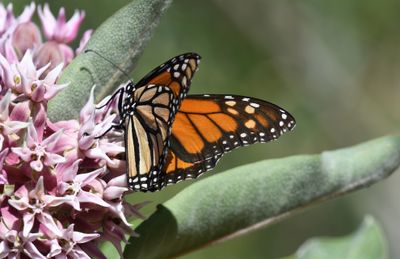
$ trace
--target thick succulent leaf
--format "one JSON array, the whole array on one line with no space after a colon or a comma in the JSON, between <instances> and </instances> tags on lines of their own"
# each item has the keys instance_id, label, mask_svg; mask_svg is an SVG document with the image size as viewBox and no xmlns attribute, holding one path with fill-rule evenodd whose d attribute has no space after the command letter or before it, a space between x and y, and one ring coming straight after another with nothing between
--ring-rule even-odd
<instances>
[{"instance_id":1,"label":"thick succulent leaf","mask_svg":"<svg viewBox=\"0 0 400 259\"><path fill-rule=\"evenodd\" d=\"M322 258L327 259L335 259L339 258L344 259L374 259L378 258L383 259L388 258L386 241L384 237L383 232L378 224L371 216L367 216L358 230L348 236L342 237L328 237L314 238L309 240L302 245L294 255L284 258L287 259L318 259Z\"/></svg>"},{"instance_id":2,"label":"thick succulent leaf","mask_svg":"<svg viewBox=\"0 0 400 259\"><path fill-rule=\"evenodd\" d=\"M268 160L243 166L209 177L194 184L185 189L166 203L159 206L156 212L136 229L140 235L139 239L132 237L124 253L127 258L160 258L171 257L186 253L211 243L234 237L263 226L271 224L309 205L368 186L390 175L400 165L400 137L389 136L364 143L353 147L331 151L324 152L318 155L301 155L285 158Z\"/></svg>"},{"instance_id":3,"label":"thick succulent leaf","mask_svg":"<svg viewBox=\"0 0 400 259\"><path fill-rule=\"evenodd\" d=\"M116 65L115 66L98 55L92 52L85 53L83 52L74 59L64 71L58 83L69 83L69 86L49 103L48 114L53 121L72 119L76 119L81 109L88 99L90 90L95 83L96 87L95 95L99 100L111 92L123 81L129 80L116 66L128 73L132 71L137 60L143 49L144 45L150 37L153 30L158 23L160 16L166 8L170 4L171 0L135 0L117 12L103 23L95 32L92 36L85 49L94 50Z\"/></svg>"}]
</instances>

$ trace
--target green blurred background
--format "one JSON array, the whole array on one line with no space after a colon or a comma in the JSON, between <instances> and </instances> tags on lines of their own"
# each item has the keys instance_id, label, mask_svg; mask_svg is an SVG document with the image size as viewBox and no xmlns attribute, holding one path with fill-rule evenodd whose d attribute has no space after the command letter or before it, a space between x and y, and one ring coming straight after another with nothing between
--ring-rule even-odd
<instances>
[{"instance_id":1,"label":"green blurred background","mask_svg":"<svg viewBox=\"0 0 400 259\"><path fill-rule=\"evenodd\" d=\"M136 81L151 69L173 56L188 51L198 52L203 58L201 66L192 85L191 93L226 93L253 96L273 102L285 108L295 116L298 124L294 132L285 135L276 142L243 148L226 155L213 172L203 177L209 177L221 171L243 164L265 159L308 153L314 153L347 146L388 134L396 134L400 118L400 87L400 1L392 0L339 0L333 1L301 0L297 1L281 0L272 1L262 0L175 0L162 18L161 23L145 50L133 76ZM270 227L261 229L236 239L212 246L182 257L190 259L203 258L275 258L291 254L308 238L320 235L344 235L355 229L365 214L372 214L381 224L388 238L391 258L400 258L400 231L397 225L400 214L400 206L396 194L400 180L400 175L396 174L389 179L365 190L309 208L294 216ZM82 29L95 28L111 14L129 2L120 0L75 1L51 1L53 13L61 6L66 6L68 17L76 8L86 10L86 18ZM168 188L159 193L135 194L130 197L131 202L154 201L143 210L147 216L155 209L156 204L168 199L194 181L189 181ZM30 1L14 1L17 10Z\"/></svg>"}]
</instances>

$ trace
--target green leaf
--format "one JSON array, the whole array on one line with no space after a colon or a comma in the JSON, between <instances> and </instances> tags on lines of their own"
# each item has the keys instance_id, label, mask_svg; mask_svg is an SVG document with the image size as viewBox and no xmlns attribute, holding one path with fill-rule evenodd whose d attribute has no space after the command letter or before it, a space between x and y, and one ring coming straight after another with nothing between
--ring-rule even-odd
<instances>
[{"instance_id":1,"label":"green leaf","mask_svg":"<svg viewBox=\"0 0 400 259\"><path fill-rule=\"evenodd\" d=\"M327 259L335 259L339 258L344 259L377 259L375 258L383 259L388 258L386 241L382 230L373 217L367 215L358 230L348 236L342 237L336 237L334 238L330 237L314 238L304 243L295 254L289 257L285 257L284 259L318 259L322 258Z\"/></svg>"},{"instance_id":2,"label":"green leaf","mask_svg":"<svg viewBox=\"0 0 400 259\"><path fill-rule=\"evenodd\" d=\"M273 223L317 202L329 199L370 185L390 175L400 165L400 137L387 136L352 147L333 151L328 151L318 155L301 155L285 158L268 160L239 167L207 178L193 184L165 203L159 206L156 212L135 230L140 234L139 238L132 237L124 253L127 258L159 258L172 257L186 253L212 243L221 241Z\"/></svg>"},{"instance_id":3,"label":"green leaf","mask_svg":"<svg viewBox=\"0 0 400 259\"><path fill-rule=\"evenodd\" d=\"M103 23L95 32L92 36L85 49L90 49L96 51L116 65L114 66L109 62L92 52L83 53L77 56L68 66L64 71L58 83L71 83L68 87L51 101L48 108L48 114L53 121L75 119L79 116L79 112L87 101L90 90L95 83L97 85L95 93L98 100L102 99L123 81L127 81L126 76L116 68L116 66L127 72L131 72L153 30L156 26L162 13L169 5L172 0L135 0L117 12Z\"/></svg>"}]
</instances>

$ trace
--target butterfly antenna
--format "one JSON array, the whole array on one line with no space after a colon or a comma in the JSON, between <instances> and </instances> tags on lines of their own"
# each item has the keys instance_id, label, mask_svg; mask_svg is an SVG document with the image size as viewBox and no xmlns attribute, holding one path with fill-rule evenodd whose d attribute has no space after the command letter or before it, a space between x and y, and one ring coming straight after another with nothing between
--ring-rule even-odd
<instances>
[{"instance_id":1,"label":"butterfly antenna","mask_svg":"<svg viewBox=\"0 0 400 259\"><path fill-rule=\"evenodd\" d=\"M85 67L81 67L80 69L81 71L85 71L88 72L88 73L90 76L93 83L95 84L95 80L90 70Z\"/></svg>"},{"instance_id":2,"label":"butterfly antenna","mask_svg":"<svg viewBox=\"0 0 400 259\"><path fill-rule=\"evenodd\" d=\"M83 52L86 53L92 52L96 54L111 64L121 72L131 81L131 77L123 70L118 66L115 64L109 59L103 56L103 55L96 51L91 49L88 49Z\"/></svg>"}]
</instances>

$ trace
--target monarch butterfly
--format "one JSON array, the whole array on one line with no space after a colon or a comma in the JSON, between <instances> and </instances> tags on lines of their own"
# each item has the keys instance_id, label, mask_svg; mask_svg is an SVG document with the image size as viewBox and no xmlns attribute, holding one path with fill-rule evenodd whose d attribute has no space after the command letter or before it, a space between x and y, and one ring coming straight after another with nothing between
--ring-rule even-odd
<instances>
[{"instance_id":1,"label":"monarch butterfly","mask_svg":"<svg viewBox=\"0 0 400 259\"><path fill-rule=\"evenodd\" d=\"M195 178L214 167L223 154L238 147L260 142L266 142L277 139L283 133L294 128L295 120L288 112L274 104L254 98L230 95L187 95L192 78L197 70L201 57L194 53L187 53L172 58L156 68L134 85L131 81L124 87L116 91L110 100L119 94L118 105L120 120L117 126L125 130L125 139L128 187L135 191L156 191L162 189L165 185L173 184L186 179Z\"/></svg>"}]
</instances>

